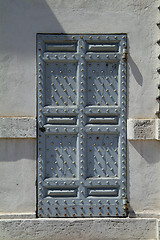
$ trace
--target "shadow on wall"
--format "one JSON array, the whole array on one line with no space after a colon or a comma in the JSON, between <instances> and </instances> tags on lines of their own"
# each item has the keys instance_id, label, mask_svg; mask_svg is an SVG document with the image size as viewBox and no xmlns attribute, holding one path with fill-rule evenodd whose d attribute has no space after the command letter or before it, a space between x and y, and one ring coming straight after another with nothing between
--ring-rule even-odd
<instances>
[{"instance_id":1,"label":"shadow on wall","mask_svg":"<svg viewBox=\"0 0 160 240\"><path fill-rule=\"evenodd\" d=\"M138 85L142 87L143 85L143 77L138 67L132 58L130 51L130 47L129 38L127 38L127 49L128 53L127 68L127 117L128 119L129 109L129 104L128 104L130 101L130 92L131 92L136 95L137 93L136 94L136 89L131 89L131 85L133 85L130 81L132 80L134 83L134 87L136 83L137 87ZM137 101L136 99L135 97L135 101ZM140 102L136 103L139 104L139 103Z\"/></svg>"},{"instance_id":2,"label":"shadow on wall","mask_svg":"<svg viewBox=\"0 0 160 240\"><path fill-rule=\"evenodd\" d=\"M35 161L36 157L36 140L34 139L0 139L0 146L1 146L0 150L0 154L1 158L0 157L0 162L15 162L24 159L31 160Z\"/></svg>"},{"instance_id":3,"label":"shadow on wall","mask_svg":"<svg viewBox=\"0 0 160 240\"><path fill-rule=\"evenodd\" d=\"M5 47L10 49L10 45L13 53L14 50L18 54L25 54L25 57L30 56L35 53L36 48L31 39L36 43L36 33L50 32L51 33L58 33L65 32L59 23L48 5L45 0L2 0L0 6L1 4L1 13L0 11L2 24L1 33L1 41L5 41ZM26 41L28 43L25 45Z\"/></svg>"},{"instance_id":4,"label":"shadow on wall","mask_svg":"<svg viewBox=\"0 0 160 240\"><path fill-rule=\"evenodd\" d=\"M159 149L160 145L159 141L155 140L138 140L134 141L130 141L130 143L133 149L138 153L135 154L139 155L140 158L148 164L150 165L153 164L160 162L159 153L158 151L157 153L157 149Z\"/></svg>"},{"instance_id":5,"label":"shadow on wall","mask_svg":"<svg viewBox=\"0 0 160 240\"><path fill-rule=\"evenodd\" d=\"M143 78L141 73L138 67L134 61L133 60L130 54L129 54L128 55L128 67L129 65L128 73L129 79L130 77L130 73L132 74L137 83L141 86L143 85ZM127 44L128 52L130 53L130 48L129 39L127 39Z\"/></svg>"},{"instance_id":6,"label":"shadow on wall","mask_svg":"<svg viewBox=\"0 0 160 240\"><path fill-rule=\"evenodd\" d=\"M27 100L20 97L25 89L19 88L13 85L20 85L24 80L24 75L31 77L33 75L28 74L32 69L28 67L26 59L28 58L31 63L35 72L34 61L35 63L36 43L36 33L50 32L52 33L56 32L60 33L64 31L59 23L45 0L0 0L0 18L1 22L0 35L0 47L2 52L5 56L1 61L4 63L0 66L7 72L9 66L12 71L11 78L11 86L14 86L16 90L19 89L18 96L14 96L17 100L17 105L20 101L22 102ZM24 158L29 159L35 160L35 148L35 141L27 140L11 140L6 141L1 139L1 143L3 141L1 149L3 154L2 161L16 161ZM27 84L30 85L30 82L35 81L35 79L29 80ZM10 87L9 91L14 91L12 90L15 89ZM21 71L19 71L19 63L20 65ZM7 95L8 94L8 90L5 89ZM17 76L18 74L18 79L16 82ZM15 109L16 107L14 104L13 106ZM14 55L14 58L10 57ZM33 83L31 87L34 87ZM8 102L10 99L8 96Z\"/></svg>"},{"instance_id":7,"label":"shadow on wall","mask_svg":"<svg viewBox=\"0 0 160 240\"><path fill-rule=\"evenodd\" d=\"M133 60L130 54L128 57L128 59L130 70L135 79L140 86L144 85L143 84L143 79L142 75L137 66Z\"/></svg>"}]
</instances>

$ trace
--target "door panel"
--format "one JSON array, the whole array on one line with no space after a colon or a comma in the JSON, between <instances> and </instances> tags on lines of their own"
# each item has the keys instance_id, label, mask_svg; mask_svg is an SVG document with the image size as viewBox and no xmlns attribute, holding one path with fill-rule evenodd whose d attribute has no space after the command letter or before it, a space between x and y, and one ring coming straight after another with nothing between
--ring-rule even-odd
<instances>
[{"instance_id":1,"label":"door panel","mask_svg":"<svg viewBox=\"0 0 160 240\"><path fill-rule=\"evenodd\" d=\"M88 134L87 137L87 178L100 178L113 177L117 177L118 175L118 142L119 136L117 135L97 134Z\"/></svg>"},{"instance_id":2,"label":"door panel","mask_svg":"<svg viewBox=\"0 0 160 240\"><path fill-rule=\"evenodd\" d=\"M89 217L126 216L126 212L124 206L126 195L126 61L123 57L123 52L126 47L126 35L74 35L38 34L37 38L38 104L38 217Z\"/></svg>"},{"instance_id":3,"label":"door panel","mask_svg":"<svg viewBox=\"0 0 160 240\"><path fill-rule=\"evenodd\" d=\"M87 93L88 91L87 98L87 105L97 105L104 106L108 105L112 106L113 105L117 105L118 99L118 93L117 95L118 89L118 83L117 79L118 71L118 64L114 63L105 63L107 62L94 63L88 62L87 65Z\"/></svg>"}]
</instances>

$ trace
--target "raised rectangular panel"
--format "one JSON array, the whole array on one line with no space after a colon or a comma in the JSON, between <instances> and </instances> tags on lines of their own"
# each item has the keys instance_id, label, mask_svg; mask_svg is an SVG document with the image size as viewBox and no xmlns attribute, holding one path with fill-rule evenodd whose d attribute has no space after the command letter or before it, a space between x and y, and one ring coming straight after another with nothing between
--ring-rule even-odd
<instances>
[{"instance_id":1,"label":"raised rectangular panel","mask_svg":"<svg viewBox=\"0 0 160 240\"><path fill-rule=\"evenodd\" d=\"M117 45L113 44L112 45L110 44L89 44L88 47L88 51L95 52L114 52L118 51L118 49Z\"/></svg>"},{"instance_id":2,"label":"raised rectangular panel","mask_svg":"<svg viewBox=\"0 0 160 240\"><path fill-rule=\"evenodd\" d=\"M106 188L108 189L103 188L101 189L88 189L88 195L91 196L103 197L106 196L117 196L118 194L118 189L116 188L110 188L112 189Z\"/></svg>"},{"instance_id":3,"label":"raised rectangular panel","mask_svg":"<svg viewBox=\"0 0 160 240\"><path fill-rule=\"evenodd\" d=\"M117 106L118 104L118 93L119 95L118 79L119 63L115 63L101 62L97 61L99 62L87 62L87 105L108 106Z\"/></svg>"},{"instance_id":4,"label":"raised rectangular panel","mask_svg":"<svg viewBox=\"0 0 160 240\"><path fill-rule=\"evenodd\" d=\"M46 44L46 51L61 52L72 52L76 51L76 44Z\"/></svg>"},{"instance_id":5,"label":"raised rectangular panel","mask_svg":"<svg viewBox=\"0 0 160 240\"><path fill-rule=\"evenodd\" d=\"M62 117L48 117L47 119L47 123L52 124L75 124L76 120L76 118L70 117L67 118L66 116L66 118Z\"/></svg>"},{"instance_id":6,"label":"raised rectangular panel","mask_svg":"<svg viewBox=\"0 0 160 240\"><path fill-rule=\"evenodd\" d=\"M89 117L88 119L88 123L93 124L117 124L118 122L118 118L114 117L102 117L104 118L100 117Z\"/></svg>"},{"instance_id":7,"label":"raised rectangular panel","mask_svg":"<svg viewBox=\"0 0 160 240\"><path fill-rule=\"evenodd\" d=\"M53 197L68 197L73 196L71 197L76 197L77 193L77 189L64 189L66 190L62 189L60 190L56 189L54 190L49 190L47 191L47 195Z\"/></svg>"},{"instance_id":8,"label":"raised rectangular panel","mask_svg":"<svg viewBox=\"0 0 160 240\"><path fill-rule=\"evenodd\" d=\"M113 177L117 177L118 175L118 141L119 137L118 135L96 134L88 134L87 137L87 178L94 178Z\"/></svg>"},{"instance_id":9,"label":"raised rectangular panel","mask_svg":"<svg viewBox=\"0 0 160 240\"><path fill-rule=\"evenodd\" d=\"M46 136L45 144L46 148L46 155L45 170L45 174L46 178L75 178L77 174L76 170L77 164L77 156L76 158L77 150L77 135L60 135L56 134L58 135L50 135Z\"/></svg>"}]
</instances>

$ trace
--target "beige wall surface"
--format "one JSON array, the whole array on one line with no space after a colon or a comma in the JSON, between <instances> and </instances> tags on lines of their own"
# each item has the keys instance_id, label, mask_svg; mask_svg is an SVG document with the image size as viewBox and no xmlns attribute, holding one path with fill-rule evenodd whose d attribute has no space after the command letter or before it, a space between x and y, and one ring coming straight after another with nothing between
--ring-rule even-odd
<instances>
[{"instance_id":1,"label":"beige wall surface","mask_svg":"<svg viewBox=\"0 0 160 240\"><path fill-rule=\"evenodd\" d=\"M155 113L158 108L158 104L155 100L158 94L157 86L159 79L157 72L159 48L157 42L159 34L159 30L156 24L160 18L160 14L158 10L159 2L158 0L66 0L1 0L0 3L0 75L0 117L36 117L36 33L127 33L128 49L127 78L127 105L128 119L156 119ZM0 213L16 212L22 213L35 212L36 208L36 188L35 184L36 176L36 142L35 138L23 139L12 138L1 136L0 143L0 156L1 168L0 180L1 184L0 191ZM130 202L130 208L133 213L152 214L158 215L160 211L160 149L160 144L158 140L146 140L128 141L128 151L127 166L128 198Z\"/></svg>"}]
</instances>

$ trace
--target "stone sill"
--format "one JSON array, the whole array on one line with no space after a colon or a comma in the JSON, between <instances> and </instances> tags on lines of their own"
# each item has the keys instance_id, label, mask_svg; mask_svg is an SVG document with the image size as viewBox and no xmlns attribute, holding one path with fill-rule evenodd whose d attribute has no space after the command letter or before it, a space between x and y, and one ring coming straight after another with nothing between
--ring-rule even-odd
<instances>
[{"instance_id":1,"label":"stone sill","mask_svg":"<svg viewBox=\"0 0 160 240\"><path fill-rule=\"evenodd\" d=\"M81 219L65 219L42 219L6 219L0 220L0 229L1 235L0 240L43 240L49 240L53 239L60 240L71 240L69 239L78 240L141 240L158 240L159 230L158 224L156 219L146 219L112 218L101 218L93 219L89 218Z\"/></svg>"}]
</instances>

